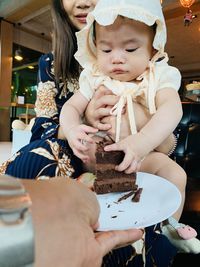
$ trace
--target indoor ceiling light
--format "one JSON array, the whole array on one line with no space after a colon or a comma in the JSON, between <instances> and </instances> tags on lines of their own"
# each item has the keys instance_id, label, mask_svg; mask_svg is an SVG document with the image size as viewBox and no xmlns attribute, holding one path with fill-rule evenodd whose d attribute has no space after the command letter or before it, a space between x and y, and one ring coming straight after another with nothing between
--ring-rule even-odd
<instances>
[{"instance_id":1,"label":"indoor ceiling light","mask_svg":"<svg viewBox=\"0 0 200 267\"><path fill-rule=\"evenodd\" d=\"M14 58L19 61L23 60L22 52L20 48L18 48L15 52Z\"/></svg>"},{"instance_id":2,"label":"indoor ceiling light","mask_svg":"<svg viewBox=\"0 0 200 267\"><path fill-rule=\"evenodd\" d=\"M34 66L30 65L27 67L30 69L34 69Z\"/></svg>"},{"instance_id":3,"label":"indoor ceiling light","mask_svg":"<svg viewBox=\"0 0 200 267\"><path fill-rule=\"evenodd\" d=\"M194 4L195 0L180 0L181 5L186 8L189 8Z\"/></svg>"},{"instance_id":4,"label":"indoor ceiling light","mask_svg":"<svg viewBox=\"0 0 200 267\"><path fill-rule=\"evenodd\" d=\"M197 17L197 15L193 15L192 10L189 8L194 4L195 0L180 0L181 5L185 8L187 8L187 11L185 15L184 16L184 25L186 26L190 26L191 22L192 24L193 19Z\"/></svg>"}]
</instances>

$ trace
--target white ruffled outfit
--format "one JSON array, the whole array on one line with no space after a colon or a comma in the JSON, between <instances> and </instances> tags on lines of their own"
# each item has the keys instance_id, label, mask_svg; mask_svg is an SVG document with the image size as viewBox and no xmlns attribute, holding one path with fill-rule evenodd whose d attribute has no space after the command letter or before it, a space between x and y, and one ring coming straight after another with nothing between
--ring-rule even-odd
<instances>
[{"instance_id":1,"label":"white ruffled outfit","mask_svg":"<svg viewBox=\"0 0 200 267\"><path fill-rule=\"evenodd\" d=\"M179 90L181 78L180 72L175 68L167 65L168 57L164 51L164 47L166 40L166 29L162 11L157 2L159 0L133 0L111 0L107 1L99 1L94 11L88 14L86 27L77 34L78 46L78 50L75 56L79 63L84 69L81 74L79 79L80 87L80 92L90 101L95 91L100 85L104 85L115 94L121 96L119 102L112 108L111 115L117 115L116 132L116 136L115 140L117 143L120 139L121 112L125 104L127 105L131 133L135 134L137 131L135 120L133 105L132 101L140 103L149 109L150 114L156 113L155 96L157 91L164 88L173 88ZM153 47L158 50L149 63L149 68L133 82L121 82L106 76L98 70L96 54L96 48L93 39L93 26L94 20L103 26L113 24L118 15L119 15L142 22L150 26L157 24L156 34L153 43Z\"/></svg>"},{"instance_id":2,"label":"white ruffled outfit","mask_svg":"<svg viewBox=\"0 0 200 267\"><path fill-rule=\"evenodd\" d=\"M111 115L117 115L116 132L116 142L120 141L120 132L121 116L122 110L125 104L127 104L127 108L131 132L134 135L137 131L134 114L133 101L141 104L149 110L150 114L154 114L156 112L155 97L157 91L166 88L172 88L178 90L180 86L180 82L181 78L180 73L177 68L172 67L168 65L165 59L159 62L153 62L154 58L149 65L149 69L137 78L135 82L122 82L114 80L109 77L102 74L96 70L92 70L89 68L85 68L82 72L80 76L80 91L85 97L89 101L90 101L96 89L98 89L100 85L104 85L116 95L120 96L119 102L113 107L111 111Z\"/></svg>"}]
</instances>

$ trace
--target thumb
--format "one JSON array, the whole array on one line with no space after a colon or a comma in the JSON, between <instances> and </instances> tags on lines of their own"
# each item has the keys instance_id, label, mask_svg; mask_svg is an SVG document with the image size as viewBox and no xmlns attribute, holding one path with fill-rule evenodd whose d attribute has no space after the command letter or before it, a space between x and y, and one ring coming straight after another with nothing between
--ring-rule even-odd
<instances>
[{"instance_id":1,"label":"thumb","mask_svg":"<svg viewBox=\"0 0 200 267\"><path fill-rule=\"evenodd\" d=\"M113 94L111 90L110 90L106 87L102 85L100 86L99 87L97 91L96 90L96 95L98 98L104 95L112 95Z\"/></svg>"},{"instance_id":2,"label":"thumb","mask_svg":"<svg viewBox=\"0 0 200 267\"><path fill-rule=\"evenodd\" d=\"M100 232L96 234L96 239L100 246L102 251L102 255L104 256L115 247L125 246L128 244L130 244L142 238L143 232L142 230L136 229L130 229L130 230L110 231L104 232Z\"/></svg>"},{"instance_id":3,"label":"thumb","mask_svg":"<svg viewBox=\"0 0 200 267\"><path fill-rule=\"evenodd\" d=\"M85 132L90 133L95 133L99 130L98 129L91 126L86 125L82 125L82 128Z\"/></svg>"},{"instance_id":4,"label":"thumb","mask_svg":"<svg viewBox=\"0 0 200 267\"><path fill-rule=\"evenodd\" d=\"M104 149L106 151L119 151L123 149L120 149L120 142L118 143L114 143L110 145L105 146Z\"/></svg>"}]
</instances>

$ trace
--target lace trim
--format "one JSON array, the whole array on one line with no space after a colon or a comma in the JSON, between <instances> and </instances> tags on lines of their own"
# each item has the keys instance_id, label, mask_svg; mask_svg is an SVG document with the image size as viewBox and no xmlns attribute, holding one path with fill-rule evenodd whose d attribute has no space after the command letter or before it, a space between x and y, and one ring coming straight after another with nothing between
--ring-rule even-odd
<instances>
[{"instance_id":1,"label":"lace trim","mask_svg":"<svg viewBox=\"0 0 200 267\"><path fill-rule=\"evenodd\" d=\"M173 154L177 146L178 141L176 136L173 134L174 140L174 144L173 148L169 151L167 155L170 156Z\"/></svg>"}]
</instances>

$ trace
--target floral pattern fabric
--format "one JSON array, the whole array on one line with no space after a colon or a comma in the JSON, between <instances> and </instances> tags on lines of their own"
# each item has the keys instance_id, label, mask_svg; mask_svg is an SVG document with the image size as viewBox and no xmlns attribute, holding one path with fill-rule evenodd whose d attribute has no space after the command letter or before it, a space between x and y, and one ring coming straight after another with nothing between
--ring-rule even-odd
<instances>
[{"instance_id":1,"label":"floral pattern fabric","mask_svg":"<svg viewBox=\"0 0 200 267\"><path fill-rule=\"evenodd\" d=\"M56 88L55 87L55 83L50 81L46 81L48 82L39 82L37 92L37 99L35 105L36 106L35 111L38 117L52 117L56 115L57 113L57 109L55 101L56 94L58 93Z\"/></svg>"}]
</instances>

